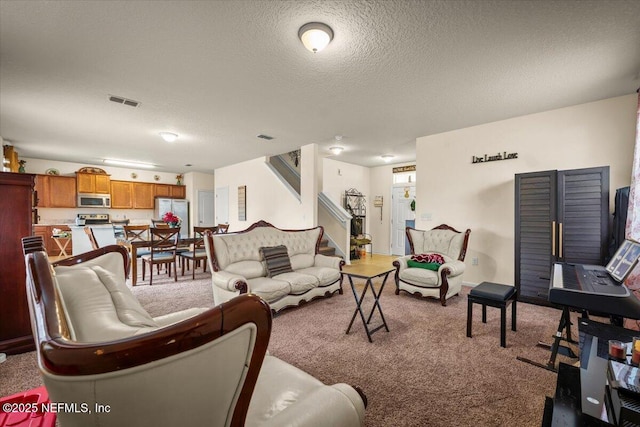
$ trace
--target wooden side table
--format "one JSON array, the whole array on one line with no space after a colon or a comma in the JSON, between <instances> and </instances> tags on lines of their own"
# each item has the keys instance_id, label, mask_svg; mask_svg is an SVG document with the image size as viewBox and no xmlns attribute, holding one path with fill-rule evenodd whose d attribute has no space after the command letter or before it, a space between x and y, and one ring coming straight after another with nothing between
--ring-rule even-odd
<instances>
[{"instance_id":1,"label":"wooden side table","mask_svg":"<svg viewBox=\"0 0 640 427\"><path fill-rule=\"evenodd\" d=\"M70 236L62 235L55 235L51 237L56 243L60 251L61 252L57 255L59 256L63 256L68 257L69 255L66 251L66 250L68 246L71 241L71 237Z\"/></svg>"}]
</instances>

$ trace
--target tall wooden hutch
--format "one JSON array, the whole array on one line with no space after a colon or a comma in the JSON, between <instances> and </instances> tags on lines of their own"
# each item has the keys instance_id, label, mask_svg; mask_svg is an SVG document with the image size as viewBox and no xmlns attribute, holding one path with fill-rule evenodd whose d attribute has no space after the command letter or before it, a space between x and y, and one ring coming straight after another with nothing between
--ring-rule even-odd
<instances>
[{"instance_id":1,"label":"tall wooden hutch","mask_svg":"<svg viewBox=\"0 0 640 427\"><path fill-rule=\"evenodd\" d=\"M34 342L32 337L30 319L25 286L26 277L24 259L22 252L21 238L32 235L33 217L38 214L34 209L34 193L35 175L15 173L0 172L0 353L13 354L33 350Z\"/></svg>"}]
</instances>

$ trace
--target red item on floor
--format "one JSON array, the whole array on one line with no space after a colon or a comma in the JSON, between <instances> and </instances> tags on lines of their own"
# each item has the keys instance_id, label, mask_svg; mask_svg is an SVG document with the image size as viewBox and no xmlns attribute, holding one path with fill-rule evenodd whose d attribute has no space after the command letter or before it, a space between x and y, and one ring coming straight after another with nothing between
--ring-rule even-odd
<instances>
[{"instance_id":1,"label":"red item on floor","mask_svg":"<svg viewBox=\"0 0 640 427\"><path fill-rule=\"evenodd\" d=\"M49 403L49 397L45 387L43 386L37 388L5 397L0 398L0 427L55 427L56 419L56 414L49 412L42 412L42 404Z\"/></svg>"}]
</instances>

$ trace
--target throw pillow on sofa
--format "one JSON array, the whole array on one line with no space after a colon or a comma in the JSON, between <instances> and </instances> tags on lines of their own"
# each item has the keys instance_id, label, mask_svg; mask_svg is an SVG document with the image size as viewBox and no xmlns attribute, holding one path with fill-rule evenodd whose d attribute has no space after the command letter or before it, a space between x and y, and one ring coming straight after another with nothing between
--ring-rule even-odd
<instances>
[{"instance_id":1,"label":"throw pillow on sofa","mask_svg":"<svg viewBox=\"0 0 640 427\"><path fill-rule=\"evenodd\" d=\"M422 268L430 270L437 271L442 264L433 262L431 263L421 262L413 260L407 260L407 266L411 268Z\"/></svg>"},{"instance_id":2,"label":"throw pillow on sofa","mask_svg":"<svg viewBox=\"0 0 640 427\"><path fill-rule=\"evenodd\" d=\"M286 246L282 245L269 247L262 247L259 249L262 257L266 264L267 276L270 278L277 275L289 272L293 272L287 250Z\"/></svg>"},{"instance_id":3,"label":"throw pillow on sofa","mask_svg":"<svg viewBox=\"0 0 640 427\"><path fill-rule=\"evenodd\" d=\"M444 264L445 260L443 256L439 254L434 253L430 253L426 254L427 253L423 254L415 254L411 256L411 260L424 263L435 263Z\"/></svg>"},{"instance_id":4,"label":"throw pillow on sofa","mask_svg":"<svg viewBox=\"0 0 640 427\"><path fill-rule=\"evenodd\" d=\"M417 254L411 256L411 259L407 261L408 267L417 268L422 268L437 271L441 265L445 262L444 258L439 254Z\"/></svg>"}]
</instances>

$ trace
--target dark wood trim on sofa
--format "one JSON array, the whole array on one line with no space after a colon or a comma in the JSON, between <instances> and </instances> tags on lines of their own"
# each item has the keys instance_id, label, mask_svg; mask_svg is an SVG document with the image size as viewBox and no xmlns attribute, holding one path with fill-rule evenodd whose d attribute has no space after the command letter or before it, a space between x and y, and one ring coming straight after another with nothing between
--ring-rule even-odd
<instances>
[{"instance_id":1,"label":"dark wood trim on sofa","mask_svg":"<svg viewBox=\"0 0 640 427\"><path fill-rule=\"evenodd\" d=\"M446 268L441 271L441 285L439 289L441 306L446 306L446 295L449 288L448 277L452 271ZM460 253L458 257L458 261L463 261L466 255L468 242L471 230L467 229L464 233L464 239ZM396 289L394 294L399 295L400 291L399 287L399 283L401 280L399 277L400 263L397 261L393 261L392 265L396 268L395 277ZM405 232L409 242L411 255L415 254L414 245L409 230L424 231L410 227L406 227ZM438 225L430 230L435 230L439 229L452 231L456 233L463 233L445 224ZM412 294L419 297L423 296L418 292ZM409 293L408 291L403 290L401 291Z\"/></svg>"},{"instance_id":2,"label":"dark wood trim on sofa","mask_svg":"<svg viewBox=\"0 0 640 427\"><path fill-rule=\"evenodd\" d=\"M259 220L244 230L232 233L233 235L246 233L260 227L270 227L281 231L290 232L302 232L312 230L319 228L320 232L315 247L315 253L319 255L319 250L323 235L324 235L324 228L320 226L304 229L281 229L263 220ZM221 271L217 259L213 237L215 233L207 231L204 238L211 249L212 256L210 260L213 271ZM248 286L246 282L241 281L236 284L236 289L242 294L248 293ZM343 279L341 274L340 283L340 288L338 291L339 294L343 295L342 281ZM342 259L339 266L341 272L346 263ZM329 296L332 294L328 292L323 296L319 296L318 298Z\"/></svg>"},{"instance_id":3,"label":"dark wood trim on sofa","mask_svg":"<svg viewBox=\"0 0 640 427\"><path fill-rule=\"evenodd\" d=\"M36 342L39 348L38 355L44 365L52 374L70 376L100 374L139 366L169 357L204 345L248 323L255 323L257 332L256 341L249 368L233 415L232 426L243 426L251 398L266 352L270 335L272 320L270 308L263 300L254 295L242 295L193 317L152 332L122 339L99 343L78 343L71 341L68 326L64 315L60 315L64 310L56 289L47 256L44 250L26 253L28 292L33 304L33 320L36 330ZM72 261L64 260L69 264L74 265L109 252L120 252L125 249L115 244L77 256Z\"/></svg>"},{"instance_id":4,"label":"dark wood trim on sofa","mask_svg":"<svg viewBox=\"0 0 640 427\"><path fill-rule=\"evenodd\" d=\"M469 237L471 231L472 230L468 229L464 232L465 234L464 240L461 251L457 260L464 261L466 254ZM410 235L409 230L424 231L410 227L406 227L405 232L406 235L410 244L410 251L412 255L415 254L414 248L414 244ZM445 224L442 224L438 226L431 229L432 230L440 229L444 230L448 230L452 231L456 233L461 233L461 231L456 230L456 229Z\"/></svg>"}]
</instances>

